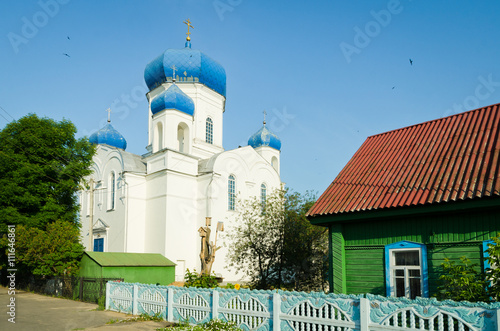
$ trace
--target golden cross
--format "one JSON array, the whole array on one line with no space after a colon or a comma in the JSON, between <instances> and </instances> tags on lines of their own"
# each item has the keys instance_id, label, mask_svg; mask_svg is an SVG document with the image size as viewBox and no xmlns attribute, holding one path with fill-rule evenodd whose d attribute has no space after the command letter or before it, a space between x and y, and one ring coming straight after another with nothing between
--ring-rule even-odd
<instances>
[{"instance_id":1,"label":"golden cross","mask_svg":"<svg viewBox=\"0 0 500 331\"><path fill-rule=\"evenodd\" d=\"M264 119L263 123L265 126L266 122L266 117L267 113L264 109L263 113L264 115Z\"/></svg>"},{"instance_id":2,"label":"golden cross","mask_svg":"<svg viewBox=\"0 0 500 331\"><path fill-rule=\"evenodd\" d=\"M182 22L187 25L188 29L187 36L186 40L189 41L190 41L190 35L191 33L189 29L190 27L194 29L194 28L191 24L190 20L188 18L187 21Z\"/></svg>"},{"instance_id":3,"label":"golden cross","mask_svg":"<svg viewBox=\"0 0 500 331\"><path fill-rule=\"evenodd\" d=\"M171 66L172 71L173 69L173 76L175 80L175 72L177 69L174 64L173 66Z\"/></svg>"}]
</instances>

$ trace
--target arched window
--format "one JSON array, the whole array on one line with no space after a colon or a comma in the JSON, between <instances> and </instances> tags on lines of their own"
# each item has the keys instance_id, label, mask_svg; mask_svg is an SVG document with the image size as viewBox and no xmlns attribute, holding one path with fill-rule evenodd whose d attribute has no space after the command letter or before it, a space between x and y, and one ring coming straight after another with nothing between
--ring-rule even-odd
<instances>
[{"instance_id":1,"label":"arched window","mask_svg":"<svg viewBox=\"0 0 500 331\"><path fill-rule=\"evenodd\" d=\"M263 207L265 206L267 193L267 188L265 184L263 182L261 185L261 202Z\"/></svg>"},{"instance_id":2,"label":"arched window","mask_svg":"<svg viewBox=\"0 0 500 331\"><path fill-rule=\"evenodd\" d=\"M156 124L155 137L154 147L153 151L156 152L162 149L163 149L163 126L161 122L160 122Z\"/></svg>"},{"instance_id":3,"label":"arched window","mask_svg":"<svg viewBox=\"0 0 500 331\"><path fill-rule=\"evenodd\" d=\"M213 144L213 120L209 117L207 117L206 122L206 142L210 144Z\"/></svg>"},{"instance_id":4,"label":"arched window","mask_svg":"<svg viewBox=\"0 0 500 331\"><path fill-rule=\"evenodd\" d=\"M115 206L115 195L116 191L115 178L115 173L113 172L111 172L109 179L109 193L108 210L113 210Z\"/></svg>"},{"instance_id":5,"label":"arched window","mask_svg":"<svg viewBox=\"0 0 500 331\"><path fill-rule=\"evenodd\" d=\"M278 172L279 172L279 166L278 159L274 156L273 155L271 162L272 167Z\"/></svg>"},{"instance_id":6,"label":"arched window","mask_svg":"<svg viewBox=\"0 0 500 331\"><path fill-rule=\"evenodd\" d=\"M185 153L189 153L189 127L184 123L180 123L178 126L177 134L178 148L179 152Z\"/></svg>"},{"instance_id":7,"label":"arched window","mask_svg":"<svg viewBox=\"0 0 500 331\"><path fill-rule=\"evenodd\" d=\"M228 210L235 210L235 194L236 190L235 177L232 175L230 175L228 179Z\"/></svg>"}]
</instances>

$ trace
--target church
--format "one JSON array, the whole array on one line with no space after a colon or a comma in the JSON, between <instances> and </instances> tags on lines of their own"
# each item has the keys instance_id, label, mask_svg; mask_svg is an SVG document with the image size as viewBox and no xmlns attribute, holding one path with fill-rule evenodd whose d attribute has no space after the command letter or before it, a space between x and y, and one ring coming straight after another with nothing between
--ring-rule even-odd
<instances>
[{"instance_id":1,"label":"church","mask_svg":"<svg viewBox=\"0 0 500 331\"><path fill-rule=\"evenodd\" d=\"M148 141L145 155L137 155L126 151L127 144L124 136L114 129L108 117L108 124L88 138L97 147L92 166L93 173L87 178L88 188L81 192L81 234L86 250L108 252L159 253L176 263L176 280L183 280L186 269L200 271L205 267L202 257L215 246L221 246L211 263L211 270L229 282L237 282L245 276L237 275L225 268L229 245L225 246L221 231L230 227L236 215L235 207L239 200L255 197L264 201L273 190L281 188L280 169L281 140L264 125L248 139L248 145L231 150L223 150L223 120L226 98L226 73L222 66L203 52L191 48L189 21L185 47L180 49L168 49L146 65L144 79L149 91L146 95L148 102Z\"/></svg>"}]
</instances>

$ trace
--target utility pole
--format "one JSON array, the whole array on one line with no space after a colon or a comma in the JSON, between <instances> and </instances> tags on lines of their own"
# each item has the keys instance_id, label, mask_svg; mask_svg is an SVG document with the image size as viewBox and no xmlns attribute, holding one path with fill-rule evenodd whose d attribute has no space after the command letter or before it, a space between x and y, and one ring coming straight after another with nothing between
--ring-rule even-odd
<instances>
[{"instance_id":1,"label":"utility pole","mask_svg":"<svg viewBox=\"0 0 500 331\"><path fill-rule=\"evenodd\" d=\"M90 242L89 247L89 251L93 251L93 223L94 203L94 181L92 177L90 180L90 190L89 205L90 209L89 226L89 237Z\"/></svg>"}]
</instances>

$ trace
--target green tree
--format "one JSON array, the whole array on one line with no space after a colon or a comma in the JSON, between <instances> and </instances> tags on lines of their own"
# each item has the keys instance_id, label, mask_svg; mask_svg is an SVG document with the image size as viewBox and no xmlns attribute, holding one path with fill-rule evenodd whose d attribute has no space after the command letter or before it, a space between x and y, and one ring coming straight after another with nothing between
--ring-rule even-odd
<instances>
[{"instance_id":1,"label":"green tree","mask_svg":"<svg viewBox=\"0 0 500 331\"><path fill-rule=\"evenodd\" d=\"M21 264L23 271L34 275L55 276L67 276L78 275L80 261L85 249L80 242L80 236L79 229L71 223L64 221L57 221L52 223L48 223L45 231L34 227L27 227L19 224L16 228L16 239L15 246L17 263Z\"/></svg>"},{"instance_id":2,"label":"green tree","mask_svg":"<svg viewBox=\"0 0 500 331\"><path fill-rule=\"evenodd\" d=\"M448 299L459 301L463 300L473 302L482 301L487 302L489 301L489 297L487 293L487 282L484 274L478 271L478 264L473 264L469 259L462 255L460 264L456 264L456 261L445 258L445 262L441 264L443 270L443 274L439 278L441 284L438 288L437 298L441 300Z\"/></svg>"},{"instance_id":3,"label":"green tree","mask_svg":"<svg viewBox=\"0 0 500 331\"><path fill-rule=\"evenodd\" d=\"M305 217L305 213L314 201L314 197L310 194L302 195L281 190L272 193L268 196L264 205L256 198L237 202L237 214L234 226L228 227L229 251L229 266L239 272L243 272L251 278L251 286L261 289L278 288L285 288L299 290L324 289L325 281L327 245L327 238L325 230L311 225Z\"/></svg>"},{"instance_id":4,"label":"green tree","mask_svg":"<svg viewBox=\"0 0 500 331\"><path fill-rule=\"evenodd\" d=\"M486 274L488 285L488 292L489 296L497 301L500 299L500 244L500 232L496 237L492 238L494 244L488 244L488 248L487 251L489 256L487 257L490 267L486 269Z\"/></svg>"},{"instance_id":5,"label":"green tree","mask_svg":"<svg viewBox=\"0 0 500 331\"><path fill-rule=\"evenodd\" d=\"M0 233L7 233L7 224L20 224L44 230L48 223L60 220L78 224L78 206L76 193L84 177L90 174L90 167L95 150L86 138L75 139L76 128L71 122L64 120L58 122L48 118L40 118L36 115L31 114L10 123L0 132L0 200Z\"/></svg>"}]
</instances>

